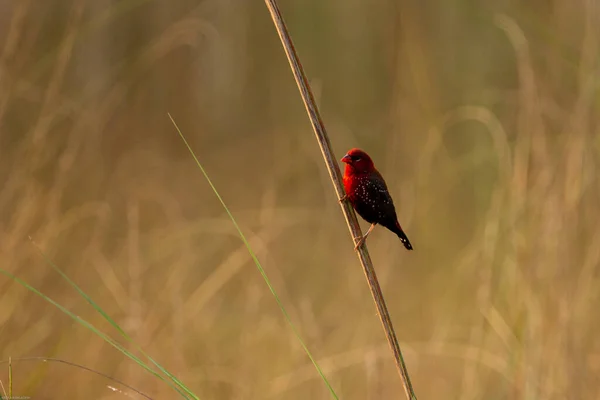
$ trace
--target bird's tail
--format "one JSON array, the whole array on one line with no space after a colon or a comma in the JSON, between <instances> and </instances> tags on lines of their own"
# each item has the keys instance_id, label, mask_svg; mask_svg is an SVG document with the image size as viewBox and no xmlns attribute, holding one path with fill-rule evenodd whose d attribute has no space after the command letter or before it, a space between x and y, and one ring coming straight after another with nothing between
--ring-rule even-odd
<instances>
[{"instance_id":1,"label":"bird's tail","mask_svg":"<svg viewBox=\"0 0 600 400\"><path fill-rule=\"evenodd\" d=\"M413 250L413 248L407 236L404 232L399 223L399 222L396 221L395 229L393 230L397 235L400 239L404 246L407 250Z\"/></svg>"}]
</instances>

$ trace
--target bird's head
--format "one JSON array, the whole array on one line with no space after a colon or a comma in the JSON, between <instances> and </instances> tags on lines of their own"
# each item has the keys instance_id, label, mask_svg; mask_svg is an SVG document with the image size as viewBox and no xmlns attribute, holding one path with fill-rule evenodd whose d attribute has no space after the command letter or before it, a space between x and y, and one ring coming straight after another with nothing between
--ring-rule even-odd
<instances>
[{"instance_id":1,"label":"bird's head","mask_svg":"<svg viewBox=\"0 0 600 400\"><path fill-rule=\"evenodd\" d=\"M347 152L345 156L340 160L348 166L346 168L358 173L370 172L375 169L373 161L367 153L357 148L353 148Z\"/></svg>"}]
</instances>

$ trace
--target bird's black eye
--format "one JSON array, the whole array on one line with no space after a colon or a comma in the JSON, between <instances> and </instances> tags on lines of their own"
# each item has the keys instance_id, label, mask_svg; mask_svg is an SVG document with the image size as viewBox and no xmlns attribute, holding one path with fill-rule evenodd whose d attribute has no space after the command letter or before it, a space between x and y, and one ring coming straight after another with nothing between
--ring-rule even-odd
<instances>
[{"instance_id":1,"label":"bird's black eye","mask_svg":"<svg viewBox=\"0 0 600 400\"><path fill-rule=\"evenodd\" d=\"M361 160L361 157L357 156L353 156L355 157L352 157L353 161L354 161L356 162Z\"/></svg>"}]
</instances>

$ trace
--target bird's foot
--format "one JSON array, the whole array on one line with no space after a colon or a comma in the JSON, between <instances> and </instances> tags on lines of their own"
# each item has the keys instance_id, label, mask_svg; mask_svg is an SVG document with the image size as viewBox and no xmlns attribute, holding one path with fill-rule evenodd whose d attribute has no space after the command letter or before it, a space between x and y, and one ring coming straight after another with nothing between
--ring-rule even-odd
<instances>
[{"instance_id":1,"label":"bird's foot","mask_svg":"<svg viewBox=\"0 0 600 400\"><path fill-rule=\"evenodd\" d=\"M341 203L346 200L348 199L348 195L346 194L337 201L340 203Z\"/></svg>"},{"instance_id":2,"label":"bird's foot","mask_svg":"<svg viewBox=\"0 0 600 400\"><path fill-rule=\"evenodd\" d=\"M362 238L356 243L355 247L355 251L364 243L368 236L372 231L376 225L376 223L372 223L369 229L368 230ZM357 239L359 238L355 238L355 240Z\"/></svg>"},{"instance_id":3,"label":"bird's foot","mask_svg":"<svg viewBox=\"0 0 600 400\"><path fill-rule=\"evenodd\" d=\"M361 237L357 243L356 244L354 249L355 251L364 243L366 239L366 235L362 237ZM354 238L357 239L359 238Z\"/></svg>"}]
</instances>

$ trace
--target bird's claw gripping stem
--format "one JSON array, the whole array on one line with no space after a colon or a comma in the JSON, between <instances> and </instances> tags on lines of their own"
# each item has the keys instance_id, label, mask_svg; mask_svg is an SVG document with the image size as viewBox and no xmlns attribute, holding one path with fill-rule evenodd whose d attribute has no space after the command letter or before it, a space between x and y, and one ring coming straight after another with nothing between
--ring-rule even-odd
<instances>
[{"instance_id":1,"label":"bird's claw gripping stem","mask_svg":"<svg viewBox=\"0 0 600 400\"><path fill-rule=\"evenodd\" d=\"M354 240L359 239L355 246L354 250L356 251L365 241L366 239L366 234L365 236L358 238L354 238L356 239Z\"/></svg>"},{"instance_id":2,"label":"bird's claw gripping stem","mask_svg":"<svg viewBox=\"0 0 600 400\"><path fill-rule=\"evenodd\" d=\"M348 199L348 195L347 194L343 194L345 195L339 199L338 202L341 203L346 200Z\"/></svg>"},{"instance_id":3,"label":"bird's claw gripping stem","mask_svg":"<svg viewBox=\"0 0 600 400\"><path fill-rule=\"evenodd\" d=\"M368 236L372 231L376 225L377 224L373 223L365 234L365 235L360 238L360 239L356 244L354 249L355 251L364 243ZM355 240L357 239L359 238L355 238Z\"/></svg>"}]
</instances>

